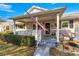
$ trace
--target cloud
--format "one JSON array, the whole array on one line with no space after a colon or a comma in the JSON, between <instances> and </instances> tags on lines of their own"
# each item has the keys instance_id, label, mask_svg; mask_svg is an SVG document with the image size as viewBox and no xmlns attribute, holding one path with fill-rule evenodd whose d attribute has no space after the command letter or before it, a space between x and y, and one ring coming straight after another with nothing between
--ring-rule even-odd
<instances>
[{"instance_id":1,"label":"cloud","mask_svg":"<svg viewBox=\"0 0 79 59\"><path fill-rule=\"evenodd\" d=\"M4 16L0 15L0 19L8 19L12 16L9 15L6 15Z\"/></svg>"},{"instance_id":2,"label":"cloud","mask_svg":"<svg viewBox=\"0 0 79 59\"><path fill-rule=\"evenodd\" d=\"M0 4L0 10L3 11L10 12L14 12L11 8L13 7L10 5L4 4Z\"/></svg>"}]
</instances>

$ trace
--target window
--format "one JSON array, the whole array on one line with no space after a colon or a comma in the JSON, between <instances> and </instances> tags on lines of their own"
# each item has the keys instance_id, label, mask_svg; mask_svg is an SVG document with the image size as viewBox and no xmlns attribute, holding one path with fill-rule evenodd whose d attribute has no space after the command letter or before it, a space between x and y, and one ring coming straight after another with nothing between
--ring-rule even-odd
<instances>
[{"instance_id":1,"label":"window","mask_svg":"<svg viewBox=\"0 0 79 59\"><path fill-rule=\"evenodd\" d=\"M17 25L16 23L16 27L19 28L23 28L21 29L25 28L25 24L21 25Z\"/></svg>"},{"instance_id":2,"label":"window","mask_svg":"<svg viewBox=\"0 0 79 59\"><path fill-rule=\"evenodd\" d=\"M70 28L73 28L73 20L71 20L69 21L70 25Z\"/></svg>"},{"instance_id":3,"label":"window","mask_svg":"<svg viewBox=\"0 0 79 59\"><path fill-rule=\"evenodd\" d=\"M37 29L36 28L36 25L34 23L33 25L33 30Z\"/></svg>"},{"instance_id":4,"label":"window","mask_svg":"<svg viewBox=\"0 0 79 59\"><path fill-rule=\"evenodd\" d=\"M6 30L9 30L9 26L6 26Z\"/></svg>"},{"instance_id":5,"label":"window","mask_svg":"<svg viewBox=\"0 0 79 59\"><path fill-rule=\"evenodd\" d=\"M36 29L36 25L34 23L33 25L33 30L35 30ZM38 24L38 29L42 29L41 28Z\"/></svg>"},{"instance_id":6,"label":"window","mask_svg":"<svg viewBox=\"0 0 79 59\"><path fill-rule=\"evenodd\" d=\"M61 24L61 28L73 28L73 20L69 20L71 21L62 21Z\"/></svg>"},{"instance_id":7,"label":"window","mask_svg":"<svg viewBox=\"0 0 79 59\"><path fill-rule=\"evenodd\" d=\"M69 22L67 21L62 21L61 24L61 28L68 28L69 26Z\"/></svg>"}]
</instances>

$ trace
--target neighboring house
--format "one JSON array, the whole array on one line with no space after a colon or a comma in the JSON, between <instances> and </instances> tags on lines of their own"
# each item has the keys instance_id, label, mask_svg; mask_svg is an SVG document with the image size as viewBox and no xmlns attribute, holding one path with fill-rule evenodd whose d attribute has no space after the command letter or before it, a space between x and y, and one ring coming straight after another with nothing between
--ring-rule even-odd
<instances>
[{"instance_id":1,"label":"neighboring house","mask_svg":"<svg viewBox=\"0 0 79 59\"><path fill-rule=\"evenodd\" d=\"M79 39L79 12L77 13L74 12L69 14L64 14L61 18L61 26L60 24L61 28L62 29L66 31L63 31L69 33L67 34L71 33L75 35L75 39Z\"/></svg>"},{"instance_id":2,"label":"neighboring house","mask_svg":"<svg viewBox=\"0 0 79 59\"><path fill-rule=\"evenodd\" d=\"M43 23L43 26L49 31L42 31L42 35L45 35L43 36L48 35L56 35L57 39L59 39L59 35L60 33L64 33L66 30L68 34L69 32L74 33L78 34L75 32L79 32L79 24L78 26L79 22L79 19L78 21L79 17L79 13L65 14L64 16L63 14L66 8L65 7L61 8L54 9L50 10L42 8L35 6L33 6L33 7L29 9L25 14L24 12L24 15L20 16L19 16L12 18L14 21L14 34L21 35L35 35L35 30L37 25L33 22L35 21L31 19L31 18L27 13L28 12L36 19L34 20L38 20L38 23L39 21L42 25ZM21 22L24 23L23 27L21 27L21 30L16 30L19 28L16 29L15 23L17 22ZM40 26L38 26L38 35L40 32Z\"/></svg>"},{"instance_id":3,"label":"neighboring house","mask_svg":"<svg viewBox=\"0 0 79 59\"><path fill-rule=\"evenodd\" d=\"M5 31L7 30L12 31L12 25L14 25L10 22L0 22L0 32Z\"/></svg>"},{"instance_id":4,"label":"neighboring house","mask_svg":"<svg viewBox=\"0 0 79 59\"><path fill-rule=\"evenodd\" d=\"M7 31L13 31L13 21L9 22L11 21L7 21L5 22L0 22L0 32L5 31L9 30ZM16 31L18 31L22 29L23 29L24 24L20 22L16 22Z\"/></svg>"},{"instance_id":5,"label":"neighboring house","mask_svg":"<svg viewBox=\"0 0 79 59\"><path fill-rule=\"evenodd\" d=\"M67 29L72 30L70 31L74 33L77 32L77 29L79 32L78 28L79 30L79 13L71 13L69 14L64 14L61 18L61 29Z\"/></svg>"}]
</instances>

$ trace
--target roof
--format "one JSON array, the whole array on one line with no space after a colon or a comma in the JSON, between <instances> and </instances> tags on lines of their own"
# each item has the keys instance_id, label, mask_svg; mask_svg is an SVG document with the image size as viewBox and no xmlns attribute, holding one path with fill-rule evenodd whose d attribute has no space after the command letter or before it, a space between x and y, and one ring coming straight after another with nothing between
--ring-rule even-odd
<instances>
[{"instance_id":1,"label":"roof","mask_svg":"<svg viewBox=\"0 0 79 59\"><path fill-rule=\"evenodd\" d=\"M45 11L32 14L31 15L35 17L44 15L49 14L57 14L58 13L63 14L63 13L66 8L65 7L61 7L63 8L59 8L50 10ZM23 15L11 18L14 20L25 18L29 18L31 17L27 14L25 15Z\"/></svg>"},{"instance_id":2,"label":"roof","mask_svg":"<svg viewBox=\"0 0 79 59\"><path fill-rule=\"evenodd\" d=\"M28 13L26 12L32 13L32 12L34 9L39 10L34 12L40 12L49 10L41 7L35 6L33 6L25 12L24 15Z\"/></svg>"},{"instance_id":3,"label":"roof","mask_svg":"<svg viewBox=\"0 0 79 59\"><path fill-rule=\"evenodd\" d=\"M76 13L64 14L61 18L61 20L72 20L79 19L79 12L77 13Z\"/></svg>"},{"instance_id":4,"label":"roof","mask_svg":"<svg viewBox=\"0 0 79 59\"><path fill-rule=\"evenodd\" d=\"M0 22L0 26L9 26L13 24L10 22Z\"/></svg>"},{"instance_id":5,"label":"roof","mask_svg":"<svg viewBox=\"0 0 79 59\"><path fill-rule=\"evenodd\" d=\"M9 26L13 25L13 22L0 22L0 26ZM20 22L16 22L16 25L24 25L24 23Z\"/></svg>"}]
</instances>

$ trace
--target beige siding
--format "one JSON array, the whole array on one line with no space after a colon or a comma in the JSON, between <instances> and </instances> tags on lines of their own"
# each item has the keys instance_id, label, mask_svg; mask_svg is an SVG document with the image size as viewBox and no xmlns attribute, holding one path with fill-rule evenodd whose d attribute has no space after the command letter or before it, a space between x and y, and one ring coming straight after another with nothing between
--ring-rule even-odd
<instances>
[{"instance_id":1,"label":"beige siding","mask_svg":"<svg viewBox=\"0 0 79 59\"><path fill-rule=\"evenodd\" d=\"M75 31L77 35L79 31L79 20L75 20Z\"/></svg>"},{"instance_id":2,"label":"beige siding","mask_svg":"<svg viewBox=\"0 0 79 59\"><path fill-rule=\"evenodd\" d=\"M79 27L79 20L75 20L75 28Z\"/></svg>"}]
</instances>

